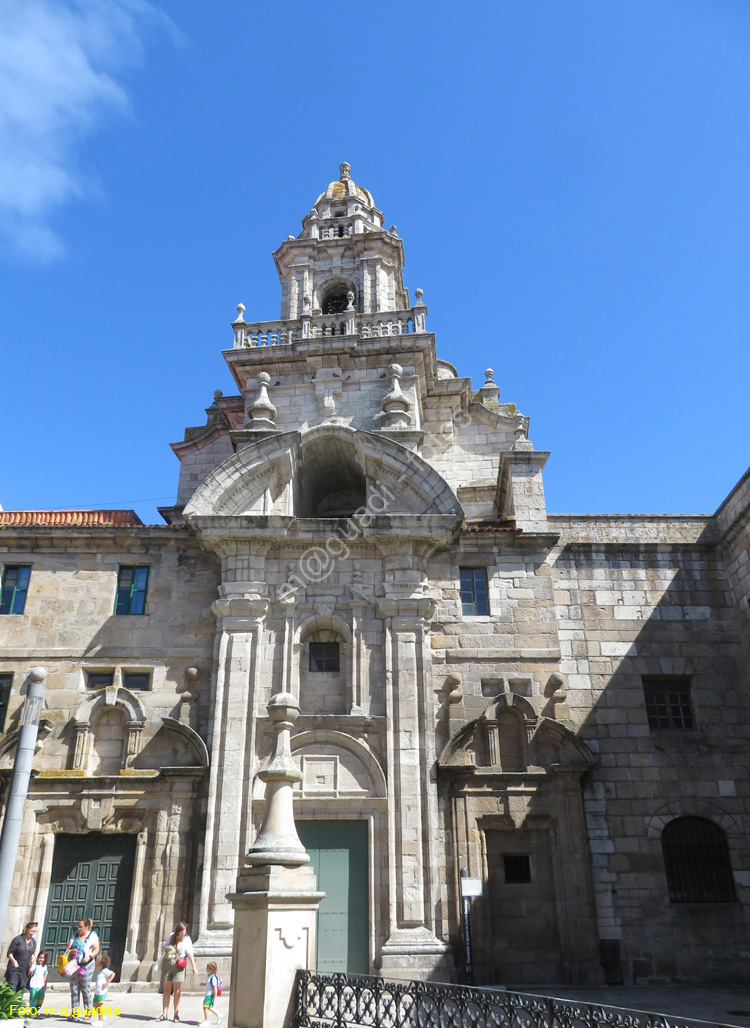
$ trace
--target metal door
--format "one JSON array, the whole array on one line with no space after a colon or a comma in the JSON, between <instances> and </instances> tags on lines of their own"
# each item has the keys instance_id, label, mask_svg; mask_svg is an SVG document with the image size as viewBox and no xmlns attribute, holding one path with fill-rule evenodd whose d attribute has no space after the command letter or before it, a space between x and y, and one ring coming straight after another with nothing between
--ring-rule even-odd
<instances>
[{"instance_id":1,"label":"metal door","mask_svg":"<svg viewBox=\"0 0 750 1028\"><path fill-rule=\"evenodd\" d=\"M101 942L101 952L109 954L112 968L119 974L124 954L135 852L135 836L90 833L79 835L57 835L55 841L50 889L41 948L47 951L50 966L54 966L58 954L64 951L81 918L90 917ZM56 972L49 972L56 978Z\"/></svg>"},{"instance_id":2,"label":"metal door","mask_svg":"<svg viewBox=\"0 0 750 1028\"><path fill-rule=\"evenodd\" d=\"M362 820L312 820L296 822L298 833L309 854L317 877L318 889L327 893L320 905L318 916L316 966L318 973L341 972L364 974L369 973L368 860L368 843L367 822Z\"/></svg>"}]
</instances>

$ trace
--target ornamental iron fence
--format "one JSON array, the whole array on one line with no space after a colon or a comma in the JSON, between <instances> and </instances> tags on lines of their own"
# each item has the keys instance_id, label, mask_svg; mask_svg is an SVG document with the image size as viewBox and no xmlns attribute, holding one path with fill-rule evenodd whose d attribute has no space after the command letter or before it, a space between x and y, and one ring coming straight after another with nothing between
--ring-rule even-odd
<instances>
[{"instance_id":1,"label":"ornamental iron fence","mask_svg":"<svg viewBox=\"0 0 750 1028\"><path fill-rule=\"evenodd\" d=\"M729 1028L723 1024L549 997L431 982L403 981L389 982L377 977L342 974L319 975L300 969L296 979L296 999L293 1028L454 1028L709 1028Z\"/></svg>"}]
</instances>

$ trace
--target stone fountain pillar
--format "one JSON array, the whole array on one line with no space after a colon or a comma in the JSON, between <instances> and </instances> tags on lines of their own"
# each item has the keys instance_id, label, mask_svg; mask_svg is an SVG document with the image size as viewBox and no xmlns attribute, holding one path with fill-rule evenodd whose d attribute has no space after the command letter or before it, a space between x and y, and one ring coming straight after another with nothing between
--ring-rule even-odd
<instances>
[{"instance_id":1,"label":"stone fountain pillar","mask_svg":"<svg viewBox=\"0 0 750 1028\"><path fill-rule=\"evenodd\" d=\"M232 983L229 1008L229 1028L283 1028L288 1024L294 1002L293 988L295 974L298 968L315 969L316 920L319 903L325 894L317 891L315 875L309 864L309 857L297 834L293 816L293 784L302 778L291 757L290 734L300 706L290 693L280 693L271 698L267 708L276 734L271 758L258 775L266 784L264 815L260 831L244 859L244 867L238 875L236 892L227 896L235 910L232 962Z\"/></svg>"}]
</instances>

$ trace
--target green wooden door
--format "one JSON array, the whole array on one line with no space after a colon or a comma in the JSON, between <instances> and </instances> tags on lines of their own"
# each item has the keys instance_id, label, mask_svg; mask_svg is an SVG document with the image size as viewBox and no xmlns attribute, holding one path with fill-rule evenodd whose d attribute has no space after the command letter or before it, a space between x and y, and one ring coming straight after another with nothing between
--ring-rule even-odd
<instances>
[{"instance_id":1,"label":"green wooden door","mask_svg":"<svg viewBox=\"0 0 750 1028\"><path fill-rule=\"evenodd\" d=\"M135 852L135 836L89 833L81 835L58 835L55 840L50 890L45 922L42 949L47 950L50 966L54 966L58 953L63 952L81 917L90 917L101 942L101 952L109 954L112 968L119 974L124 955ZM57 973L51 969L50 974L57 979Z\"/></svg>"},{"instance_id":2,"label":"green wooden door","mask_svg":"<svg viewBox=\"0 0 750 1028\"><path fill-rule=\"evenodd\" d=\"M368 861L368 843L367 822L362 820L301 820L296 822L300 838L308 852L317 877L318 889L327 893L320 905L318 916L316 968L319 973L340 972L369 974Z\"/></svg>"}]
</instances>

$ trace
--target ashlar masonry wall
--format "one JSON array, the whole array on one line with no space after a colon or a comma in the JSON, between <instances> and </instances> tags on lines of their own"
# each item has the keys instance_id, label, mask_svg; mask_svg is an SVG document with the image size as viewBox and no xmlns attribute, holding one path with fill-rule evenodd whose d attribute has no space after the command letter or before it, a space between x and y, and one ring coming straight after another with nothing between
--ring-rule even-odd
<instances>
[{"instance_id":1,"label":"ashlar masonry wall","mask_svg":"<svg viewBox=\"0 0 750 1028\"><path fill-rule=\"evenodd\" d=\"M550 517L562 540L550 557L554 577L563 671L567 678L567 706L578 734L597 756L597 765L585 779L584 795L595 880L600 938L619 942L627 980L637 981L743 980L746 975L750 856L743 827L747 815L750 729L747 719L748 686L734 604L721 552L716 549L710 519L568 518ZM682 814L705 817L719 825L727 835L738 903L670 903L661 845L663 825ZM693 730L655 730L648 726L642 676L688 676L696 725Z\"/></svg>"},{"instance_id":2,"label":"ashlar masonry wall","mask_svg":"<svg viewBox=\"0 0 750 1028\"><path fill-rule=\"evenodd\" d=\"M8 720L0 745L0 775L9 778L25 680L31 666L47 667L46 700L32 779L4 937L9 938L31 917L38 919L42 938L57 834L96 832L133 835L136 843L123 979L148 979L163 937L174 919L194 919L198 900L195 883L205 805L206 746L215 622L211 609L219 577L218 563L184 530L145 527L138 529L4 529L0 542L0 563L31 565L31 576L24 614L0 617L0 671L13 674ZM149 566L149 580L145 615L114 615L118 567ZM146 672L151 679L147 690L129 691L124 685L126 672ZM89 673L112 673L112 689L90 688Z\"/></svg>"}]
</instances>

